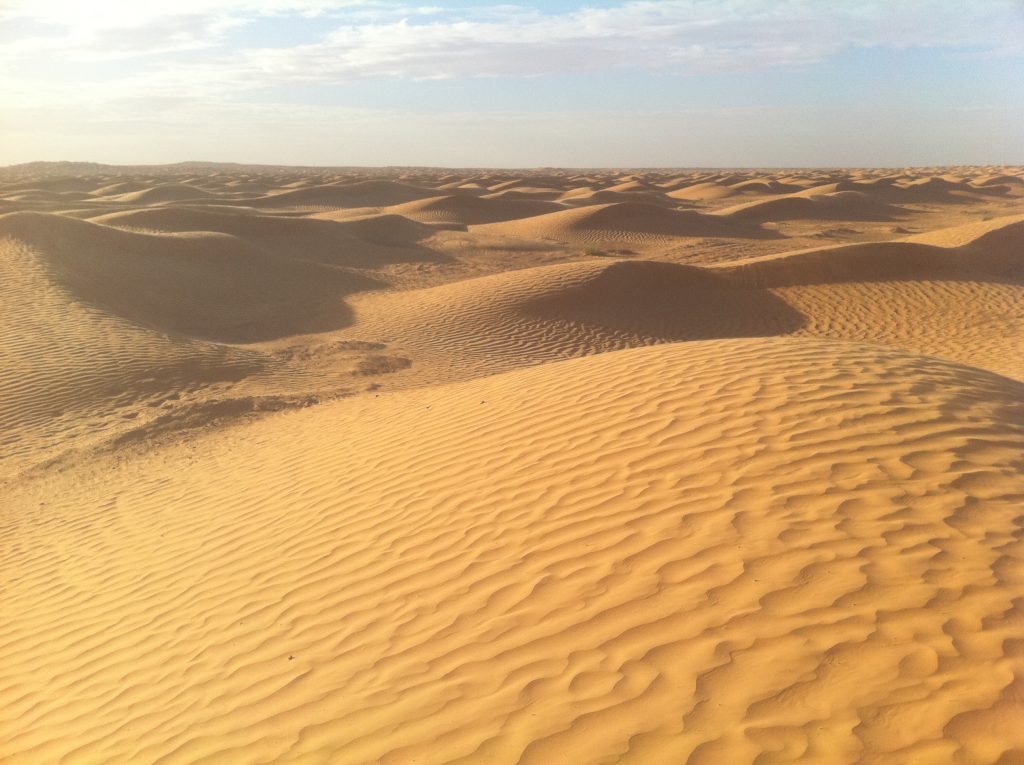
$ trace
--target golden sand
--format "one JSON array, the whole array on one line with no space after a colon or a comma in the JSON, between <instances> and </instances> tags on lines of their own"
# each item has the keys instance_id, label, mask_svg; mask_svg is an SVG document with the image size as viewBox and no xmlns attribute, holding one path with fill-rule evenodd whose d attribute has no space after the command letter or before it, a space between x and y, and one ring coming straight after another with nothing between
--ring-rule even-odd
<instances>
[{"instance_id":1,"label":"golden sand","mask_svg":"<svg viewBox=\"0 0 1024 765\"><path fill-rule=\"evenodd\" d=\"M751 763L1012 763L1024 761L1024 178L1020 167L759 173L309 173L228 172L0 178L0 758L3 763Z\"/></svg>"}]
</instances>

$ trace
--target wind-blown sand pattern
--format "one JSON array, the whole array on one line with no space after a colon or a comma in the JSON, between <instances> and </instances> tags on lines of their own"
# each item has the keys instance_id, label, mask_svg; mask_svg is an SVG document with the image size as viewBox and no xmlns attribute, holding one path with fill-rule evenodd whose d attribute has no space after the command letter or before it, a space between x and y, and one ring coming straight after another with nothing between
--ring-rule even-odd
<instances>
[{"instance_id":1,"label":"wind-blown sand pattern","mask_svg":"<svg viewBox=\"0 0 1024 765\"><path fill-rule=\"evenodd\" d=\"M1020 168L751 172L387 172L206 167L102 171L47 166L0 172L0 666L0 762L51 763L1011 763L1024 761L1024 174Z\"/></svg>"}]
</instances>

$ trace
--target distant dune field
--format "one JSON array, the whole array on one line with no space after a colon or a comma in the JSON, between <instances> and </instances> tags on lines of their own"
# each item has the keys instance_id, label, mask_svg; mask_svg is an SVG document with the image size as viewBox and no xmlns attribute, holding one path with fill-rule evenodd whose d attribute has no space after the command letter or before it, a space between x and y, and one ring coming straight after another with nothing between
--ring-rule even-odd
<instances>
[{"instance_id":1,"label":"distant dune field","mask_svg":"<svg viewBox=\"0 0 1024 765\"><path fill-rule=\"evenodd\" d=\"M332 171L200 166L183 169L0 170L0 762L22 765L45 763L738 763L1024 763L1024 167L776 171Z\"/></svg>"}]
</instances>

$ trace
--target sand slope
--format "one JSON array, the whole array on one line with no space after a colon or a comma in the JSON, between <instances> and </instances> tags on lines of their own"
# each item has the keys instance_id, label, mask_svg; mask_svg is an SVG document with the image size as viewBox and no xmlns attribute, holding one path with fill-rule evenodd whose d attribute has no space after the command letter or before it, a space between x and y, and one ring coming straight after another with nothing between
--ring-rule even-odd
<instances>
[{"instance_id":1,"label":"sand slope","mask_svg":"<svg viewBox=\"0 0 1024 765\"><path fill-rule=\"evenodd\" d=\"M1008 217L940 230L891 242L873 242L769 255L722 266L724 270L762 286L778 286L802 283L952 278L1024 281L1024 215Z\"/></svg>"},{"instance_id":2,"label":"sand slope","mask_svg":"<svg viewBox=\"0 0 1024 765\"><path fill-rule=\"evenodd\" d=\"M756 170L465 170L254 167L198 164L122 168L70 162L1 168L0 254L0 762L27 765L222 763L649 763L1010 765L1024 760L1024 546L1024 171L1021 167Z\"/></svg>"},{"instance_id":3,"label":"sand slope","mask_svg":"<svg viewBox=\"0 0 1024 765\"><path fill-rule=\"evenodd\" d=\"M393 181L372 181L368 180L337 185L316 185L277 193L248 202L251 206L268 208L283 207L334 207L353 208L395 205L436 195L434 190Z\"/></svg>"},{"instance_id":4,"label":"sand slope","mask_svg":"<svg viewBox=\"0 0 1024 765\"><path fill-rule=\"evenodd\" d=\"M590 189L580 189L565 193L559 200L567 205L578 206L634 202L638 203L674 207L680 206L679 200L670 199L662 194L652 193L644 191L614 191L607 189L594 190Z\"/></svg>"},{"instance_id":5,"label":"sand slope","mask_svg":"<svg viewBox=\"0 0 1024 765\"><path fill-rule=\"evenodd\" d=\"M82 300L76 287L90 288L88 274L64 272L48 253L0 235L0 366L5 372L0 378L0 477L41 459L60 446L86 445L113 420L122 426L143 411L155 411L199 387L235 381L268 368L268 361L261 354L161 332L116 314L91 301ZM4 230L7 219L0 218L0 231Z\"/></svg>"},{"instance_id":6,"label":"sand slope","mask_svg":"<svg viewBox=\"0 0 1024 765\"><path fill-rule=\"evenodd\" d=\"M209 192L191 185L185 184L168 183L136 191L131 191L117 195L113 200L120 203L147 204L192 200L211 196Z\"/></svg>"},{"instance_id":7,"label":"sand slope","mask_svg":"<svg viewBox=\"0 0 1024 765\"><path fill-rule=\"evenodd\" d=\"M803 317L765 289L753 288L706 269L650 261L598 259L585 262L545 266L461 281L439 287L387 295L367 296L354 302L360 338L395 337L420 360L421 375L429 368L441 379L461 379L541 362L664 342L713 338L761 336L796 331L803 323Z\"/></svg>"},{"instance_id":8,"label":"sand slope","mask_svg":"<svg viewBox=\"0 0 1024 765\"><path fill-rule=\"evenodd\" d=\"M404 216L416 220L467 225L498 222L529 217L558 211L562 209L561 205L541 200L515 199L504 198L498 199L490 199L472 196L437 196L387 208L387 212Z\"/></svg>"},{"instance_id":9,"label":"sand slope","mask_svg":"<svg viewBox=\"0 0 1024 765\"><path fill-rule=\"evenodd\" d=\"M374 287L374 283L364 276L305 262L283 262L231 235L207 233L168 235L134 233L89 222L39 213L15 213L0 218L0 232L43 254L51 277L82 302L141 325L177 335L228 342L248 342L344 326L350 319L350 312L342 299L346 293Z\"/></svg>"},{"instance_id":10,"label":"sand slope","mask_svg":"<svg viewBox=\"0 0 1024 765\"><path fill-rule=\"evenodd\" d=\"M734 188L715 181L708 181L687 186L668 192L667 196L677 200L700 201L710 201L728 198L745 193L751 194L758 193L763 193L764 189L759 187L746 191L740 188Z\"/></svg>"},{"instance_id":11,"label":"sand slope","mask_svg":"<svg viewBox=\"0 0 1024 765\"><path fill-rule=\"evenodd\" d=\"M764 221L799 220L891 220L902 212L899 208L879 202L863 192L853 191L839 191L807 197L798 194L770 198L725 208L716 212L725 217L741 220Z\"/></svg>"},{"instance_id":12,"label":"sand slope","mask_svg":"<svg viewBox=\"0 0 1024 765\"><path fill-rule=\"evenodd\" d=\"M743 284L767 288L805 318L800 334L894 346L978 366L1024 380L1024 220L1019 215L938 231L900 241L840 246L760 258L717 269Z\"/></svg>"},{"instance_id":13,"label":"sand slope","mask_svg":"<svg viewBox=\"0 0 1024 765\"><path fill-rule=\"evenodd\" d=\"M87 471L49 476L19 487L7 506L21 543L1 560L6 584L0 628L0 750L6 762L563 762L822 762L1006 762L1023 755L1020 626L1024 590L1015 517L1023 494L1024 387L989 373L888 350L809 341L745 340L662 346L571 361L471 383L285 414L194 444L205 457L182 476L166 472L186 457L175 446L132 461L113 474Z\"/></svg>"},{"instance_id":14,"label":"sand slope","mask_svg":"<svg viewBox=\"0 0 1024 765\"><path fill-rule=\"evenodd\" d=\"M718 217L692 211L671 210L660 206L636 202L618 202L584 207L541 215L517 221L475 227L480 234L552 239L570 242L618 241L639 244L681 237L729 236L748 237L764 236L764 232L750 226L732 225Z\"/></svg>"},{"instance_id":15,"label":"sand slope","mask_svg":"<svg viewBox=\"0 0 1024 765\"><path fill-rule=\"evenodd\" d=\"M441 379L458 379L545 361L657 343L701 339L800 334L894 346L988 368L1024 378L1024 262L1024 221L1012 216L896 242L857 244L773 255L707 268L632 259L601 259L518 270L422 290L367 295L354 300L359 338L399 338L420 362L421 375L431 366Z\"/></svg>"},{"instance_id":16,"label":"sand slope","mask_svg":"<svg viewBox=\"0 0 1024 765\"><path fill-rule=\"evenodd\" d=\"M437 259L437 255L418 245L434 233L435 229L396 215L384 215L355 220L330 220L330 213L322 214L327 218L305 217L299 218L252 214L216 208L188 207L133 210L92 217L92 222L122 228L164 232L218 232L242 239L255 248L293 260L308 261L343 267L373 268L396 262L412 262L428 259Z\"/></svg>"}]
</instances>

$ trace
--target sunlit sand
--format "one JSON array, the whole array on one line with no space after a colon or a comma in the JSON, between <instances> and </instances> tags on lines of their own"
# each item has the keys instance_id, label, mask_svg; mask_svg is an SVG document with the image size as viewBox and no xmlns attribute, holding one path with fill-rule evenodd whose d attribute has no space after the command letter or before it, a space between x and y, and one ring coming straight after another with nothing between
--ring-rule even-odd
<instances>
[{"instance_id":1,"label":"sunlit sand","mask_svg":"<svg viewBox=\"0 0 1024 765\"><path fill-rule=\"evenodd\" d=\"M1024 760L1024 465L1024 170L1018 167L824 171L399 171L372 173L198 167L190 171L0 173L0 759L5 763L783 763L1012 763Z\"/></svg>"}]
</instances>

